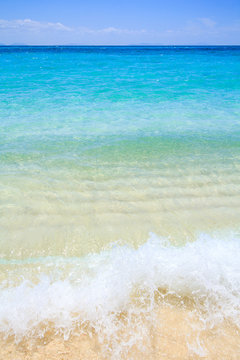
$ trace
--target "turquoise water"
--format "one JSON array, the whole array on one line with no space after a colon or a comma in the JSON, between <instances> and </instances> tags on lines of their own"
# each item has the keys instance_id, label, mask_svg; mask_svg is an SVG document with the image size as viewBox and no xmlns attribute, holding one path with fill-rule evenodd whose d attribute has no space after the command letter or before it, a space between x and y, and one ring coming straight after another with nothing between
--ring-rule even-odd
<instances>
[{"instance_id":1,"label":"turquoise water","mask_svg":"<svg viewBox=\"0 0 240 360\"><path fill-rule=\"evenodd\" d=\"M139 140L152 142L157 139L164 141L176 142L176 146L188 139L191 144L204 143L210 140L220 145L222 140L230 146L239 140L239 100L240 48L120 48L116 47L102 48L40 48L14 48L2 47L0 60L1 80L1 142L4 151L2 155L6 164L22 160L25 165L25 158L34 163L42 159L50 161L58 154L58 159L63 160L65 154L78 156L79 164L84 164L89 151L94 157L94 149L109 146L117 151L122 141L126 142L125 151ZM122 147L116 157L121 158ZM17 153L17 159L13 156Z\"/></svg>"},{"instance_id":2,"label":"turquoise water","mask_svg":"<svg viewBox=\"0 0 240 360\"><path fill-rule=\"evenodd\" d=\"M41 306L41 289L31 287L38 295L30 294L25 283L21 285L22 278L37 283L42 275L52 273L49 288L59 276L75 286L74 305L64 308L69 318L64 328L72 325L70 312L79 312L86 306L86 320L90 314L86 304L77 301L83 291L79 278L86 278L85 282L95 281L101 295L92 306L103 307L104 289L100 287L104 280L99 274L107 274L109 288L118 286L109 278L108 267L115 269L119 264L119 258L111 248L113 242L121 245L127 256L134 257L132 268L136 269L139 258L145 259L141 275L151 282L146 263L149 255L161 274L155 253L159 252L159 259L165 258L161 240L157 246L155 238L168 238L170 242L167 257L170 264L178 246L194 241L198 244L189 259L193 271L197 272L195 262L201 263L197 252L205 253L217 243L216 257L208 258L214 268L209 270L217 285L219 280L214 267L229 267L227 274L222 269L222 276L238 292L240 282L234 276L239 273L236 256L239 245L240 210L240 47L0 47L0 229L2 298L6 304L0 310L0 329L8 334L25 335L27 329L38 326L37 308ZM192 281L183 265L179 264L179 273L186 277L186 282L179 287L173 285L173 291L181 297L190 291ZM25 302L22 318L12 318L11 310L14 300L20 290ZM218 296L239 311L239 297L230 298L226 285ZM62 316L62 308L55 303L48 308L51 323ZM153 279L165 292L169 282L178 282L178 273L173 272L171 279ZM208 273L200 272L196 287L204 288ZM30 295L38 299L32 312L26 306ZM130 282L134 288L139 280L139 275L133 271ZM112 292L105 307L114 312ZM126 276L124 266L119 265L119 282ZM123 285L122 292L125 304L129 294ZM135 255L129 255L129 245L136 249L142 244L142 250L131 250ZM183 257L188 259L188 248L182 247ZM85 268L86 256L90 256L90 266ZM203 233L207 233L207 241L200 241ZM5 288L9 287L17 293L9 294ZM221 312L228 317L229 312L224 307ZM210 290L205 288L204 295L208 297ZM90 291L86 299L93 302ZM167 274L167 264L161 271ZM121 300L115 305L121 310ZM224 252L228 260L224 263ZM92 270L94 279L90 280Z\"/></svg>"}]
</instances>

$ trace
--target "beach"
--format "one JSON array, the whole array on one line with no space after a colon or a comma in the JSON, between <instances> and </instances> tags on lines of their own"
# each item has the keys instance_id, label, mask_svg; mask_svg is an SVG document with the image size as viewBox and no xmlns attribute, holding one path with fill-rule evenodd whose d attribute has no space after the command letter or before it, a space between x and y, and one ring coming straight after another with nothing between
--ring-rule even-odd
<instances>
[{"instance_id":1,"label":"beach","mask_svg":"<svg viewBox=\"0 0 240 360\"><path fill-rule=\"evenodd\" d=\"M122 358L139 359L185 359L238 359L238 355L240 350L239 341L239 329L225 324L219 328L215 328L210 330L206 330L201 322L193 316L185 309L178 309L175 306L159 308L155 326L151 324L146 325L145 333L141 336L141 340L140 344L133 346L129 352L122 354ZM72 336L66 341L61 337L49 332L45 338L34 341L21 342L17 346L12 340L1 340L1 357L8 360L16 358L20 360L37 359L47 359L51 360L60 359L68 360L101 359L116 358L120 355L113 341L110 347L107 343L108 352L103 352L106 343L99 344L98 338L95 333L90 337L85 334ZM131 338L131 330L126 325L124 330L120 335L122 340Z\"/></svg>"},{"instance_id":2,"label":"beach","mask_svg":"<svg viewBox=\"0 0 240 360\"><path fill-rule=\"evenodd\" d=\"M0 340L0 359L12 360L33 359L63 360L96 359L239 359L240 303L240 181L240 85L238 80L240 71L240 46L201 47L50 47L0 46L0 115Z\"/></svg>"}]
</instances>

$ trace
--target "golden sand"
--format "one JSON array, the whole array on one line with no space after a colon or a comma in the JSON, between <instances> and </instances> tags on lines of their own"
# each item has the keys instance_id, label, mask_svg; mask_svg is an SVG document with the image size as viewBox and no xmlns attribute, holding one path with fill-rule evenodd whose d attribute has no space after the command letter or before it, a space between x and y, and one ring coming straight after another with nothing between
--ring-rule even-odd
<instances>
[{"instance_id":1,"label":"golden sand","mask_svg":"<svg viewBox=\"0 0 240 360\"><path fill-rule=\"evenodd\" d=\"M240 360L240 334L238 329L227 323L225 323L218 327L210 330L204 330L201 321L195 316L187 310L174 307L161 307L158 311L155 325L149 325L142 339L136 344L127 348L121 347L121 353L117 353L113 350L114 344L112 340L101 345L96 335L90 336L84 334L71 336L67 341L60 337L48 332L42 339L34 340L25 340L20 343L16 344L13 339L8 338L7 340L1 339L0 346L0 360L90 360L121 359L141 360L142 359L152 360L156 359L183 360L207 359L212 360ZM122 335L125 341L131 341L131 337L128 336L128 326Z\"/></svg>"}]
</instances>

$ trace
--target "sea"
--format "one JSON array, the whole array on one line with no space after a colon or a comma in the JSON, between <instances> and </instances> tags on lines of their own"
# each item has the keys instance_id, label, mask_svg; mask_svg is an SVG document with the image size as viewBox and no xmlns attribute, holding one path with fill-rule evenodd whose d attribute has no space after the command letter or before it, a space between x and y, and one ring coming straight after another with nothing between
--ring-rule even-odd
<instances>
[{"instance_id":1,"label":"sea","mask_svg":"<svg viewBox=\"0 0 240 360\"><path fill-rule=\"evenodd\" d=\"M240 46L0 46L0 346L0 359L20 360L25 359L115 359L201 359L240 360Z\"/></svg>"}]
</instances>

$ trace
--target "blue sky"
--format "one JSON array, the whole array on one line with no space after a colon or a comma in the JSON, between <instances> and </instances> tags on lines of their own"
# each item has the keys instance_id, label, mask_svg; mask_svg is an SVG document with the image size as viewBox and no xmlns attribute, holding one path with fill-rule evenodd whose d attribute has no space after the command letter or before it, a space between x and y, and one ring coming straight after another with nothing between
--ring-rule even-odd
<instances>
[{"instance_id":1,"label":"blue sky","mask_svg":"<svg viewBox=\"0 0 240 360\"><path fill-rule=\"evenodd\" d=\"M138 44L161 44L165 45L198 44L240 44L240 0L137 0L67 0L0 0L0 43L8 44L21 43L42 45L59 44L107 45Z\"/></svg>"}]
</instances>

